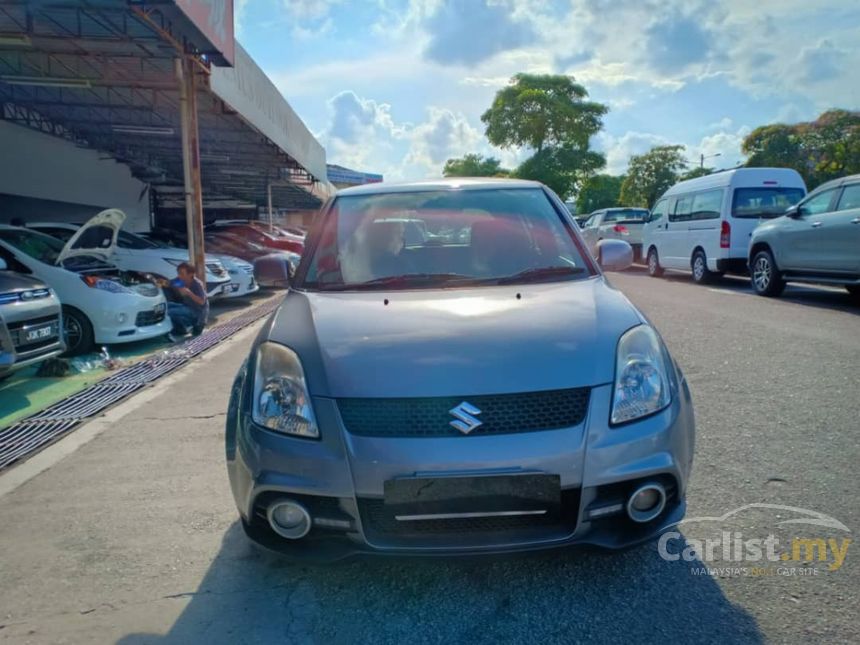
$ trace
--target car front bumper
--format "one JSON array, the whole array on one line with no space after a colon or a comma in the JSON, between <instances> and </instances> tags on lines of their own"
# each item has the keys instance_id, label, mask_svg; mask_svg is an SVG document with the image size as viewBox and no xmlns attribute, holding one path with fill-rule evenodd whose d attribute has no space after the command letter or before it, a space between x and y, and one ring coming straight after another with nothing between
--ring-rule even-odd
<instances>
[{"instance_id":1,"label":"car front bumper","mask_svg":"<svg viewBox=\"0 0 860 645\"><path fill-rule=\"evenodd\" d=\"M117 297L112 299L113 308L103 308L95 312L89 311L93 326L95 342L99 344L116 344L150 339L165 335L171 331L172 323L166 313L166 301L162 298L153 298L112 294ZM157 307L162 311L161 317L153 314ZM139 319L144 324L136 324Z\"/></svg>"},{"instance_id":2,"label":"car front bumper","mask_svg":"<svg viewBox=\"0 0 860 645\"><path fill-rule=\"evenodd\" d=\"M581 544L613 549L625 548L653 539L683 518L685 507L684 497L692 463L694 432L692 405L687 385L679 373L671 406L652 416L615 428L609 426L611 385L593 387L585 421L580 426L557 430L489 436L427 438L371 438L352 435L343 427L335 400L318 398L313 401L322 439L313 441L281 435L256 426L241 409L247 395L243 377L237 379L228 413L226 443L228 472L233 493L247 535L262 546L301 558L334 560L359 554L390 555L468 555L538 550ZM502 473L540 473L560 476L563 519L557 526L504 528L502 532L461 530L455 535L401 536L379 528L372 509L382 506L384 481L427 473L478 476ZM635 523L622 512L606 514L595 512L623 503L633 488L647 481L660 481L667 490L667 504L661 515L647 523ZM284 539L273 531L264 517L267 505L283 497L303 503L315 521L310 534L298 540Z\"/></svg>"},{"instance_id":3,"label":"car front bumper","mask_svg":"<svg viewBox=\"0 0 860 645\"><path fill-rule=\"evenodd\" d=\"M258 291L260 287L257 283L253 275L242 272L231 276L230 290L224 293L223 297L227 299L241 297L249 295Z\"/></svg>"}]
</instances>

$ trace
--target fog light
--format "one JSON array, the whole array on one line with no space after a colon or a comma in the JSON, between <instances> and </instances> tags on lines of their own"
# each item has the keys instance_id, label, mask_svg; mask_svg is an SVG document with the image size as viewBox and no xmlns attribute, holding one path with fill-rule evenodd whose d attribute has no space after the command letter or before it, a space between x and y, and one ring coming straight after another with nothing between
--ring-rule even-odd
<instances>
[{"instance_id":1,"label":"fog light","mask_svg":"<svg viewBox=\"0 0 860 645\"><path fill-rule=\"evenodd\" d=\"M272 529L281 536L290 539L300 539L308 533L311 527L311 518L305 507L296 502L288 500L279 500L270 505L267 511L267 516Z\"/></svg>"},{"instance_id":2,"label":"fog light","mask_svg":"<svg viewBox=\"0 0 860 645\"><path fill-rule=\"evenodd\" d=\"M657 517L664 509L666 501L665 489L658 483L648 483L636 489L630 496L627 503L627 512L629 517L634 521L642 523L650 521Z\"/></svg>"}]
</instances>

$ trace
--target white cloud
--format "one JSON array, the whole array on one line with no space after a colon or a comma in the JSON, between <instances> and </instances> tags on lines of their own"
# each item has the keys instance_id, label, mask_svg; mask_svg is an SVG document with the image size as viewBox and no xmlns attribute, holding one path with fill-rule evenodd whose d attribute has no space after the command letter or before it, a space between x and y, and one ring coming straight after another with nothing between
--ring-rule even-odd
<instances>
[{"instance_id":1,"label":"white cloud","mask_svg":"<svg viewBox=\"0 0 860 645\"><path fill-rule=\"evenodd\" d=\"M630 156L643 154L655 146L673 144L662 136L648 133L629 131L619 137L615 137L603 131L595 136L592 143L595 148L606 156L607 165L604 172L617 176L626 172Z\"/></svg>"},{"instance_id":2,"label":"white cloud","mask_svg":"<svg viewBox=\"0 0 860 645\"><path fill-rule=\"evenodd\" d=\"M326 147L329 162L370 171L381 171L390 179L438 177L446 159L487 148L481 132L462 114L448 109L431 106L427 108L427 119L417 124L395 121L390 105L360 96L349 90L337 94L328 101L330 120L319 137Z\"/></svg>"},{"instance_id":3,"label":"white cloud","mask_svg":"<svg viewBox=\"0 0 860 645\"><path fill-rule=\"evenodd\" d=\"M404 162L410 165L424 166L428 173L439 173L443 164L447 159L475 151L481 143L482 135L477 129L471 126L462 114L456 114L446 109L431 107L428 110L429 117L427 121L413 128L409 134L412 142L409 152Z\"/></svg>"},{"instance_id":4,"label":"white cloud","mask_svg":"<svg viewBox=\"0 0 860 645\"><path fill-rule=\"evenodd\" d=\"M693 166L701 160L700 155L705 155L704 166L715 168L731 168L743 162L745 158L741 151L741 146L744 139L751 131L750 127L742 126L733 132L723 131L703 137L698 144L687 146L687 156Z\"/></svg>"},{"instance_id":5,"label":"white cloud","mask_svg":"<svg viewBox=\"0 0 860 645\"><path fill-rule=\"evenodd\" d=\"M444 0L425 20L423 25L429 37L425 53L428 58L442 64L473 65L487 59L500 52L519 48L535 42L537 35L528 21L516 17L510 3L505 0Z\"/></svg>"},{"instance_id":6,"label":"white cloud","mask_svg":"<svg viewBox=\"0 0 860 645\"><path fill-rule=\"evenodd\" d=\"M288 22L291 26L291 34L295 39L307 41L324 36L332 32L334 27L334 22L331 16L331 12L336 5L341 4L342 0L282 0ZM250 0L240 0L246 2Z\"/></svg>"}]
</instances>

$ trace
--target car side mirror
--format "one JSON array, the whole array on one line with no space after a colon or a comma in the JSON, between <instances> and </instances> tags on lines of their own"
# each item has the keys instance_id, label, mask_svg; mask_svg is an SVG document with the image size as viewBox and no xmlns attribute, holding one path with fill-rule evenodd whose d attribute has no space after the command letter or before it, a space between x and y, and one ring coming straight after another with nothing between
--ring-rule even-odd
<instances>
[{"instance_id":1,"label":"car side mirror","mask_svg":"<svg viewBox=\"0 0 860 645\"><path fill-rule=\"evenodd\" d=\"M293 271L289 261L278 255L273 255L275 254L257 259L254 263L256 280L261 283L271 285L277 288L289 288Z\"/></svg>"},{"instance_id":2,"label":"car side mirror","mask_svg":"<svg viewBox=\"0 0 860 645\"><path fill-rule=\"evenodd\" d=\"M790 207L786 210L785 215L790 218L795 219L802 217L802 211L800 205L795 205Z\"/></svg>"},{"instance_id":3,"label":"car side mirror","mask_svg":"<svg viewBox=\"0 0 860 645\"><path fill-rule=\"evenodd\" d=\"M0 271L6 270L8 269L8 265L7 264L3 258L0 258Z\"/></svg>"},{"instance_id":4,"label":"car side mirror","mask_svg":"<svg viewBox=\"0 0 860 645\"><path fill-rule=\"evenodd\" d=\"M609 271L623 271L633 265L633 250L631 245L625 241L619 240L606 239L598 242L596 248L598 262L602 269Z\"/></svg>"}]
</instances>

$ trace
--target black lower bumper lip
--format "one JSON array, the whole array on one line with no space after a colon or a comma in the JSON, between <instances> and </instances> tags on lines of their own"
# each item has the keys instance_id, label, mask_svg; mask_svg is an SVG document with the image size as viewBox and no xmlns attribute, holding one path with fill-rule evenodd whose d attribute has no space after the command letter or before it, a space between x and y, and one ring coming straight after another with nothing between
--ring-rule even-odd
<instances>
[{"instance_id":1,"label":"black lower bumper lip","mask_svg":"<svg viewBox=\"0 0 860 645\"><path fill-rule=\"evenodd\" d=\"M351 540L344 535L316 536L294 541L287 540L273 534L267 527L256 522L241 522L245 533L257 545L291 559L304 562L331 563L358 557L415 558L439 557L452 558L473 558L523 554L564 548L589 547L611 551L625 550L655 540L682 520L686 511L686 503L682 500L671 505L656 521L627 530L618 530L615 523L602 527L596 523L586 531L579 531L569 540L462 549L454 548L376 548Z\"/></svg>"}]
</instances>

